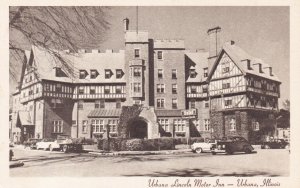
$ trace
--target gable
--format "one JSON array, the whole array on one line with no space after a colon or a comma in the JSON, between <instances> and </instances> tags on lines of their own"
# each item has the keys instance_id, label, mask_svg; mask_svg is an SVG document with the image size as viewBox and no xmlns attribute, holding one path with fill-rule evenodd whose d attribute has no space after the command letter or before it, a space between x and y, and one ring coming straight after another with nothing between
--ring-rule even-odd
<instances>
[{"instance_id":1,"label":"gable","mask_svg":"<svg viewBox=\"0 0 300 188\"><path fill-rule=\"evenodd\" d=\"M232 59L223 49L221 54L220 52L220 56L217 59L212 69L212 70L211 74L209 78L212 79L216 79L230 77L243 74L243 72Z\"/></svg>"}]
</instances>

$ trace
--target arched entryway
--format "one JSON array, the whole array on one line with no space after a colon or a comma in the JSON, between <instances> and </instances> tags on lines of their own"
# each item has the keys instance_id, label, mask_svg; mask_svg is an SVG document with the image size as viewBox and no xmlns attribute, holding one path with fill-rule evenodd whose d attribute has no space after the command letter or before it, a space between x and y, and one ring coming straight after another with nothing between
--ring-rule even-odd
<instances>
[{"instance_id":1,"label":"arched entryway","mask_svg":"<svg viewBox=\"0 0 300 188\"><path fill-rule=\"evenodd\" d=\"M148 136L148 125L147 121L141 118L139 118L134 120L133 120L129 122L129 127L128 134L129 138L147 138Z\"/></svg>"}]
</instances>

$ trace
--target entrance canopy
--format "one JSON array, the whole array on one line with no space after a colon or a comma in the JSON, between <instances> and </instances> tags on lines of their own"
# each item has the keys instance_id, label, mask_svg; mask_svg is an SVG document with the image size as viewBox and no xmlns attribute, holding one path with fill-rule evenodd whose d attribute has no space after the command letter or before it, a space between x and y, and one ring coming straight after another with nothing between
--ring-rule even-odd
<instances>
[{"instance_id":1,"label":"entrance canopy","mask_svg":"<svg viewBox=\"0 0 300 188\"><path fill-rule=\"evenodd\" d=\"M121 109L96 109L92 111L88 114L89 119L90 118L94 118L105 117L119 117L121 114Z\"/></svg>"},{"instance_id":2,"label":"entrance canopy","mask_svg":"<svg viewBox=\"0 0 300 188\"><path fill-rule=\"evenodd\" d=\"M17 124L17 125L22 126L34 126L33 122L31 121L31 117L29 112L24 111L20 111L19 113L18 111Z\"/></svg>"}]
</instances>

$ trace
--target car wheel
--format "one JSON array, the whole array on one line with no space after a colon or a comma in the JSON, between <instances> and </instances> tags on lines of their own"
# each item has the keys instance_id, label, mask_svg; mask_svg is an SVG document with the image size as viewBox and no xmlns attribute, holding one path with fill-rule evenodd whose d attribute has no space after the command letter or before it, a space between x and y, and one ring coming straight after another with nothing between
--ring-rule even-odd
<instances>
[{"instance_id":1,"label":"car wheel","mask_svg":"<svg viewBox=\"0 0 300 188\"><path fill-rule=\"evenodd\" d=\"M202 148L198 148L194 151L197 151L195 152L199 154L203 152Z\"/></svg>"},{"instance_id":2,"label":"car wheel","mask_svg":"<svg viewBox=\"0 0 300 188\"><path fill-rule=\"evenodd\" d=\"M53 146L51 144L49 147L49 151L53 152L51 151L53 151Z\"/></svg>"},{"instance_id":3,"label":"car wheel","mask_svg":"<svg viewBox=\"0 0 300 188\"><path fill-rule=\"evenodd\" d=\"M252 152L251 149L246 147L244 150L245 153L250 154Z\"/></svg>"}]
</instances>

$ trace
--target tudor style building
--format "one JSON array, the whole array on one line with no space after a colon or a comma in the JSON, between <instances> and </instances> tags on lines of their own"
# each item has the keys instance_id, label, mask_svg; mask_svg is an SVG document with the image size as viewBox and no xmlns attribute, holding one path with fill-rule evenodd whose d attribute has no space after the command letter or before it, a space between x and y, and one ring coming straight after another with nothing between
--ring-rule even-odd
<instances>
[{"instance_id":1,"label":"tudor style building","mask_svg":"<svg viewBox=\"0 0 300 188\"><path fill-rule=\"evenodd\" d=\"M97 50L81 50L74 54L67 51L59 52L65 61L62 62L43 48L34 45L26 55L19 86L13 96L13 104L12 123L20 127L23 140L33 137L45 138L52 137L62 134L77 137L93 138L102 137L108 126L111 137L119 136L117 129L123 106L141 105L143 109L138 118L130 120L130 129L128 135L135 138L181 137L222 137L228 135L241 135L249 139L255 139L263 134L272 134L272 128L275 124L273 115L278 107L279 88L280 82L273 72L271 67L260 60L250 56L232 42L220 44L220 27L208 30L210 42L209 52L201 51L186 51L183 40L163 40L149 39L147 31L129 31L129 19L124 19L125 49L118 52L110 50L103 51ZM70 66L63 66L65 62Z\"/></svg>"}]
</instances>

